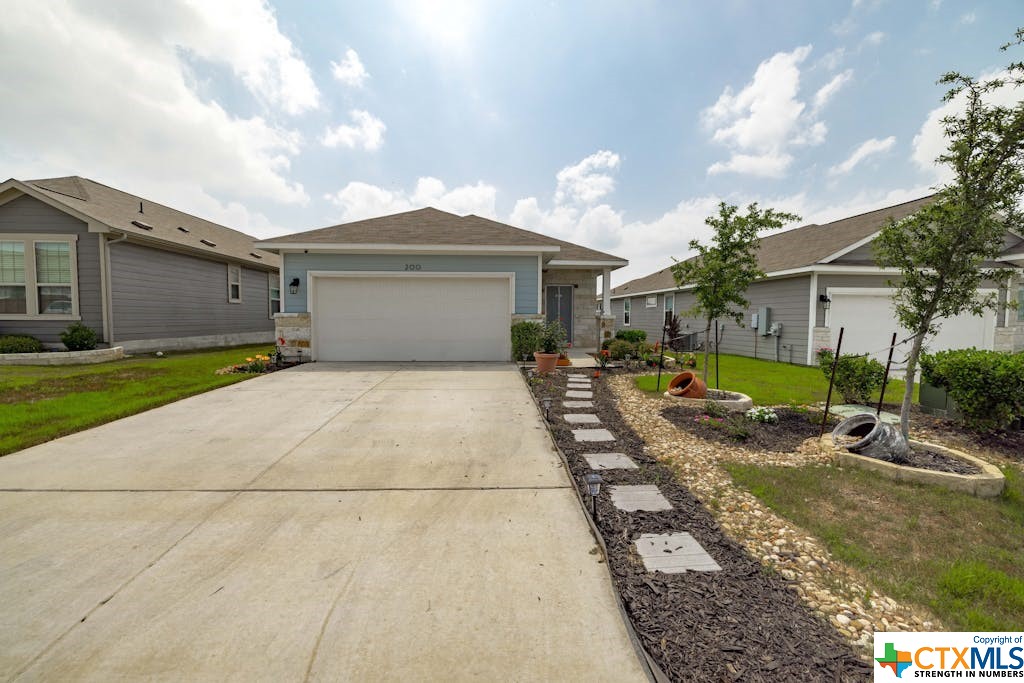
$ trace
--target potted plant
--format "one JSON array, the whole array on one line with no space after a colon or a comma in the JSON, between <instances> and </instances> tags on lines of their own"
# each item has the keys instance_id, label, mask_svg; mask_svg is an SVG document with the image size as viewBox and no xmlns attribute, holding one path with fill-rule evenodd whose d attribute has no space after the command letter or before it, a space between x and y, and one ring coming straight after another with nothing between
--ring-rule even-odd
<instances>
[{"instance_id":1,"label":"potted plant","mask_svg":"<svg viewBox=\"0 0 1024 683\"><path fill-rule=\"evenodd\" d=\"M566 331L559 321L555 320L546 323L541 330L540 341L540 351L534 352L538 373L549 373L555 370L560 352L564 347L566 339Z\"/></svg>"}]
</instances>

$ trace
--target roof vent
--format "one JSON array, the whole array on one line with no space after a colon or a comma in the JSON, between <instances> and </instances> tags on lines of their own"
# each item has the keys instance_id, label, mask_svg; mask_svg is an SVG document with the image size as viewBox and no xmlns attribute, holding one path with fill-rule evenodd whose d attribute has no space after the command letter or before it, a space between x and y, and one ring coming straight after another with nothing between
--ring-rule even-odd
<instances>
[{"instance_id":1,"label":"roof vent","mask_svg":"<svg viewBox=\"0 0 1024 683\"><path fill-rule=\"evenodd\" d=\"M186 228L181 226L178 226L177 229L178 230L184 233L188 233L190 232L189 229Z\"/></svg>"},{"instance_id":2,"label":"roof vent","mask_svg":"<svg viewBox=\"0 0 1024 683\"><path fill-rule=\"evenodd\" d=\"M212 247L216 247L216 243L213 242L206 239L200 239L200 242L208 246Z\"/></svg>"},{"instance_id":3,"label":"roof vent","mask_svg":"<svg viewBox=\"0 0 1024 683\"><path fill-rule=\"evenodd\" d=\"M260 255L253 252L250 252L250 256L251 256L257 259L261 259L264 258Z\"/></svg>"},{"instance_id":4,"label":"roof vent","mask_svg":"<svg viewBox=\"0 0 1024 683\"><path fill-rule=\"evenodd\" d=\"M132 224L139 228L150 231L153 230L153 226L138 220L132 220Z\"/></svg>"}]
</instances>

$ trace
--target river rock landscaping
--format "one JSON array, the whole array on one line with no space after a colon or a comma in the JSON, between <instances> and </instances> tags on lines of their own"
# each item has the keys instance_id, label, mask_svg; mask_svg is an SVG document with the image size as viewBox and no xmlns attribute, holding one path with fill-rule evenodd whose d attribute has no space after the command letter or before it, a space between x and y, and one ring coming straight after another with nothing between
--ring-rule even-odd
<instances>
[{"instance_id":1,"label":"river rock landscaping","mask_svg":"<svg viewBox=\"0 0 1024 683\"><path fill-rule=\"evenodd\" d=\"M687 443L679 437L683 433L657 413L663 398L653 405L645 396L630 397L632 377L599 378L592 381L593 407L587 409L615 438L607 442L580 441L572 431L579 428L563 418L580 410L562 406L568 383L563 374L529 380L537 399L550 398L549 425L584 499L588 496L583 476L593 471L584 456L603 453L625 455L638 465L633 469L601 469L604 484L597 498L597 526L606 544L609 566L627 613L644 647L671 680L869 680L872 669L864 655L869 639L858 619L870 626L877 615L880 626L904 627L910 617L893 603L890 610L867 611L861 603L867 592L844 599L832 595L822 582L820 598L803 588L805 570L795 571L800 564L829 565L826 553L811 548L800 534L780 520L765 529L768 514L749 494L735 502L736 513L724 517L703 502L722 503L721 486L729 486L728 475L718 468L707 444ZM690 535L721 570L669 574L646 569L635 542L649 535ZM627 512L613 505L610 490L626 486L654 486L671 505L669 510ZM747 525L756 529L766 545L748 543ZM803 458L824 458L817 450ZM647 428L652 421L660 426L661 432ZM872 604L887 604L879 595ZM782 461L793 455L777 454Z\"/></svg>"}]
</instances>

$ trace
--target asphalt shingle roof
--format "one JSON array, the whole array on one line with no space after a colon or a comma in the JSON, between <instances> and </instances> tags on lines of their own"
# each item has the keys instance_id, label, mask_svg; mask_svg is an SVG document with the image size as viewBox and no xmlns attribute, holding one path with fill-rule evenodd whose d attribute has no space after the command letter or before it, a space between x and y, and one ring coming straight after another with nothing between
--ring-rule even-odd
<instances>
[{"instance_id":1,"label":"asphalt shingle roof","mask_svg":"<svg viewBox=\"0 0 1024 683\"><path fill-rule=\"evenodd\" d=\"M280 258L277 254L254 248L256 238L236 230L205 220L146 199L78 176L23 181L47 197L107 226L124 232L206 253L211 256L228 257L236 260L273 268L279 267Z\"/></svg>"},{"instance_id":2,"label":"asphalt shingle roof","mask_svg":"<svg viewBox=\"0 0 1024 683\"><path fill-rule=\"evenodd\" d=\"M626 260L616 256L474 215L460 216L430 207L281 236L262 241L267 248L273 248L274 243L341 244L462 245L487 246L556 246L560 248L554 258L558 260L621 261L625 266Z\"/></svg>"},{"instance_id":3,"label":"asphalt shingle roof","mask_svg":"<svg viewBox=\"0 0 1024 683\"><path fill-rule=\"evenodd\" d=\"M823 225L813 224L761 237L758 255L759 266L765 273L770 273L813 265L834 253L866 238L882 228L890 219L899 220L914 213L932 201L934 194L922 198L831 222ZM670 266L654 273L630 281L612 289L611 296L618 296L633 293L674 289L676 285Z\"/></svg>"}]
</instances>

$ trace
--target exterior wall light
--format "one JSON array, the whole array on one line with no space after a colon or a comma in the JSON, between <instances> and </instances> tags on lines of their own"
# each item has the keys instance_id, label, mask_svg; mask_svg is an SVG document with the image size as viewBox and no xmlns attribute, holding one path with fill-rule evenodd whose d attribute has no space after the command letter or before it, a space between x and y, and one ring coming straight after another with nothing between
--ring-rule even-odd
<instances>
[{"instance_id":1,"label":"exterior wall light","mask_svg":"<svg viewBox=\"0 0 1024 683\"><path fill-rule=\"evenodd\" d=\"M298 277L294 277L290 282L289 286L289 290L291 294L298 294L299 287L300 285L300 281Z\"/></svg>"},{"instance_id":2,"label":"exterior wall light","mask_svg":"<svg viewBox=\"0 0 1024 683\"><path fill-rule=\"evenodd\" d=\"M830 297L826 294L819 294L819 301L822 305L824 310L830 310L831 301Z\"/></svg>"}]
</instances>

